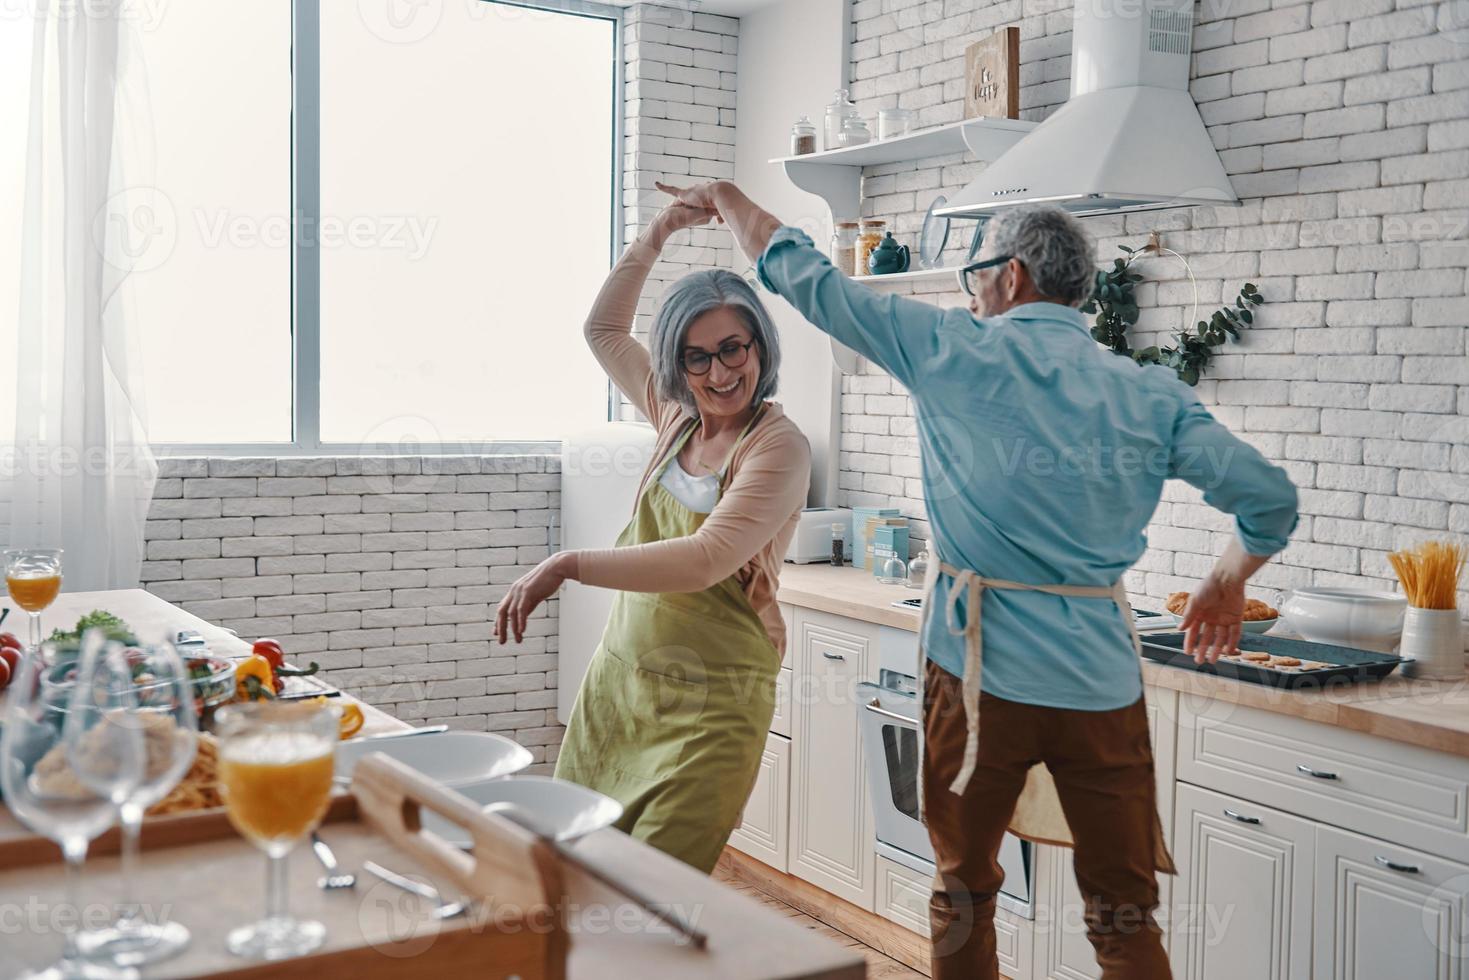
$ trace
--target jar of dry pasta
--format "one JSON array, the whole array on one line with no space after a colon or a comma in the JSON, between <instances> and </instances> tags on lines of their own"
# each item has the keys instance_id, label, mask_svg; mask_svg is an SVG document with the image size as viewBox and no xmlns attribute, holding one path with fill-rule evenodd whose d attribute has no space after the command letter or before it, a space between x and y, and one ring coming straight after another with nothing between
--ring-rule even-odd
<instances>
[{"instance_id":1,"label":"jar of dry pasta","mask_svg":"<svg viewBox=\"0 0 1469 980\"><path fill-rule=\"evenodd\" d=\"M886 232L886 220L868 219L860 222L860 229L856 244L856 250L853 275L869 275L869 259L872 253L880 244Z\"/></svg>"}]
</instances>

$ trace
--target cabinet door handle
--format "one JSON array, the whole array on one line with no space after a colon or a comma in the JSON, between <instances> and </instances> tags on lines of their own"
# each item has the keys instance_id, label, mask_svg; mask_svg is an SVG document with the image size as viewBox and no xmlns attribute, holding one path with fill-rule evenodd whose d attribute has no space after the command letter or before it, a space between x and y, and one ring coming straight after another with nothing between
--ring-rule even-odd
<instances>
[{"instance_id":1,"label":"cabinet door handle","mask_svg":"<svg viewBox=\"0 0 1469 980\"><path fill-rule=\"evenodd\" d=\"M1418 866L1399 863L1383 856L1379 855L1374 857L1377 864L1391 870L1407 874L1417 874L1422 871Z\"/></svg>"},{"instance_id":2,"label":"cabinet door handle","mask_svg":"<svg viewBox=\"0 0 1469 980\"><path fill-rule=\"evenodd\" d=\"M822 651L822 656L828 660L839 661L845 661L845 657L846 656L825 651Z\"/></svg>"},{"instance_id":3,"label":"cabinet door handle","mask_svg":"<svg viewBox=\"0 0 1469 980\"><path fill-rule=\"evenodd\" d=\"M1318 770L1304 764L1298 764L1296 768L1300 772L1314 778L1326 780L1336 780L1339 778L1337 773Z\"/></svg>"},{"instance_id":4,"label":"cabinet door handle","mask_svg":"<svg viewBox=\"0 0 1469 980\"><path fill-rule=\"evenodd\" d=\"M1223 813L1232 819L1239 822L1252 825L1258 825L1262 822L1259 817L1247 816L1228 808L1224 808Z\"/></svg>"}]
</instances>

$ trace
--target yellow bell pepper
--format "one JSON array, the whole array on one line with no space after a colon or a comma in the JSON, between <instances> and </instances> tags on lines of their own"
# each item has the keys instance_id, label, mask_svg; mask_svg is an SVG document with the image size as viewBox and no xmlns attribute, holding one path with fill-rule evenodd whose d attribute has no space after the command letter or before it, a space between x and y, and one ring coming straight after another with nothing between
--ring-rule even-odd
<instances>
[{"instance_id":1,"label":"yellow bell pepper","mask_svg":"<svg viewBox=\"0 0 1469 980\"><path fill-rule=\"evenodd\" d=\"M236 665L236 700L247 701L270 699L274 697L274 680L273 669L269 661L265 657L253 654Z\"/></svg>"}]
</instances>

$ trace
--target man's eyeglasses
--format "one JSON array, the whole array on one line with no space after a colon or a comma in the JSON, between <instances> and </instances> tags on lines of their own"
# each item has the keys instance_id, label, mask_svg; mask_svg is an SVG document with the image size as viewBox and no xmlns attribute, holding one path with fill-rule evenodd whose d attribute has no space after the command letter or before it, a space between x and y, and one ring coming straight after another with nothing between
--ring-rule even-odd
<instances>
[{"instance_id":1,"label":"man's eyeglasses","mask_svg":"<svg viewBox=\"0 0 1469 980\"><path fill-rule=\"evenodd\" d=\"M960 276L962 287L969 296L976 296L975 272L1002 265L1010 261L1014 257L1009 255L1002 255L970 264L960 269Z\"/></svg>"},{"instance_id":2,"label":"man's eyeglasses","mask_svg":"<svg viewBox=\"0 0 1469 980\"><path fill-rule=\"evenodd\" d=\"M682 365L689 374L699 376L707 374L710 370L715 356L727 368L738 368L743 366L748 359L750 348L757 342L753 339L746 343L729 342L722 345L714 353L694 348L686 349L682 355Z\"/></svg>"}]
</instances>

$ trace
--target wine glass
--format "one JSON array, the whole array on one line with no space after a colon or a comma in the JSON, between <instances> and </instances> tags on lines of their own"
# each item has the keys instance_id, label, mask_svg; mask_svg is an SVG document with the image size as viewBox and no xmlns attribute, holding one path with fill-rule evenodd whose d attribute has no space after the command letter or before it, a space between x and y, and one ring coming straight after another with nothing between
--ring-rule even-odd
<instances>
[{"instance_id":1,"label":"wine glass","mask_svg":"<svg viewBox=\"0 0 1469 980\"><path fill-rule=\"evenodd\" d=\"M265 918L230 932L226 941L231 952L242 957L271 960L303 955L322 944L326 930L320 922L293 919L287 912L286 856L324 817L331 793L335 747L338 739L339 707L327 704L254 702L227 705L216 715L219 745L219 781L229 820L239 832L268 855L268 871Z\"/></svg>"},{"instance_id":2,"label":"wine glass","mask_svg":"<svg viewBox=\"0 0 1469 980\"><path fill-rule=\"evenodd\" d=\"M71 764L79 779L114 804L122 831L121 868L123 901L118 919L106 928L88 931L79 938L80 950L91 959L109 959L122 966L134 966L167 958L185 949L190 939L188 928L175 921L147 922L137 901L136 872L140 832L145 810L171 792L193 762L197 736L197 720L190 677L183 661L170 644L129 649L112 640L85 644L62 732ZM137 758L125 759L86 750L90 744L101 741L138 746Z\"/></svg>"},{"instance_id":3,"label":"wine glass","mask_svg":"<svg viewBox=\"0 0 1469 980\"><path fill-rule=\"evenodd\" d=\"M19 671L8 688L0 737L0 786L7 806L19 821L34 832L56 842L62 849L66 870L66 901L74 914L64 919L62 957L48 968L26 975L33 980L113 980L135 975L132 971L85 959L78 945L79 897L80 876L90 841L110 827L115 812L112 802L77 779L69 766L57 712L66 706L42 686L42 677L55 655L49 645L41 650L32 649L21 661Z\"/></svg>"},{"instance_id":4,"label":"wine glass","mask_svg":"<svg viewBox=\"0 0 1469 980\"><path fill-rule=\"evenodd\" d=\"M3 552L7 587L12 600L29 614L29 650L38 650L41 643L40 613L56 599L62 583L61 557L63 553L62 549L8 549Z\"/></svg>"}]
</instances>

